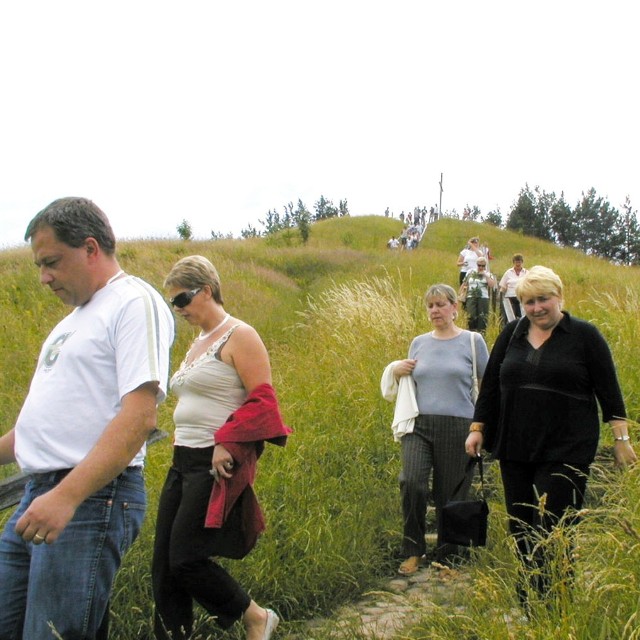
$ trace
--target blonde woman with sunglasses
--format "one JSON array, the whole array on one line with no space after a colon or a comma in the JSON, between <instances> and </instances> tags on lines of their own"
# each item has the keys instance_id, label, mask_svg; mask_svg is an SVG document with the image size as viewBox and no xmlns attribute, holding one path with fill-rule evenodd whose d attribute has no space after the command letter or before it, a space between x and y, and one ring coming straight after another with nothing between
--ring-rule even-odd
<instances>
[{"instance_id":1,"label":"blonde woman with sunglasses","mask_svg":"<svg viewBox=\"0 0 640 640\"><path fill-rule=\"evenodd\" d=\"M152 572L155 606L155 632L157 640L189 638L193 629L193 602L198 602L224 630L241 619L248 640L270 640L279 618L274 611L260 607L217 561L216 557L241 558L249 552L265 525L251 486L255 472L255 464L267 440L283 445L290 430L282 424L271 384L272 378L267 351L256 329L225 311L217 269L205 257L195 255L183 258L174 265L165 281L170 303L178 316L199 330L180 366L171 379L170 388L178 399L174 413L175 435L173 460L159 502ZM266 408L268 419L258 425L248 417L250 402ZM229 502L235 494L238 500Z\"/></svg>"}]
</instances>

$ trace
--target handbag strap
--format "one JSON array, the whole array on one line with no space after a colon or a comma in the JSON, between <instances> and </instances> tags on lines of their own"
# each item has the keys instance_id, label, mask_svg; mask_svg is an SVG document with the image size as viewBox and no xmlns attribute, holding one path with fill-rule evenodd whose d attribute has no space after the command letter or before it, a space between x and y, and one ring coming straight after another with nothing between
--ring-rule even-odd
<instances>
[{"instance_id":1,"label":"handbag strap","mask_svg":"<svg viewBox=\"0 0 640 640\"><path fill-rule=\"evenodd\" d=\"M481 494L484 499L484 482L483 465L483 461L482 456L476 456L475 459L478 465L480 479L481 485Z\"/></svg>"},{"instance_id":2,"label":"handbag strap","mask_svg":"<svg viewBox=\"0 0 640 640\"><path fill-rule=\"evenodd\" d=\"M472 357L472 378L474 385L477 385L477 362L476 351L475 336L473 331L469 331L471 347Z\"/></svg>"},{"instance_id":3,"label":"handbag strap","mask_svg":"<svg viewBox=\"0 0 640 640\"><path fill-rule=\"evenodd\" d=\"M483 459L481 455L478 455L470 458L465 469L464 476L452 492L452 496L455 496L462 487L467 478L467 475L476 463L478 464L481 488L480 490L480 494L483 499L485 498L484 491L484 482L483 463Z\"/></svg>"}]
</instances>

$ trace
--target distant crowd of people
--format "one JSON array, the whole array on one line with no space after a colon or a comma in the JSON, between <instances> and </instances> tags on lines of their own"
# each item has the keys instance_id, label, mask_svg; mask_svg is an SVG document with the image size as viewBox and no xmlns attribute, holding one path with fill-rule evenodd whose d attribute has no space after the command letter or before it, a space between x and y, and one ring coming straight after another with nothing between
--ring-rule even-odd
<instances>
[{"instance_id":1,"label":"distant crowd of people","mask_svg":"<svg viewBox=\"0 0 640 640\"><path fill-rule=\"evenodd\" d=\"M499 305L501 322L504 326L508 322L521 317L522 311L520 303L515 292L518 281L528 273L524 266L524 257L520 252L512 255L512 266L506 270L499 281L489 270L489 261L494 259L488 246L481 244L478 237L472 237L461 251L456 263L459 268L459 285L458 298L466 312L468 317L468 329L483 333L487 330L490 308L490 300Z\"/></svg>"},{"instance_id":2,"label":"distant crowd of people","mask_svg":"<svg viewBox=\"0 0 640 640\"><path fill-rule=\"evenodd\" d=\"M398 216L400 220L408 225L417 224L421 224L423 228L429 223L436 222L439 218L439 210L437 205L428 208L426 207L414 207L413 212L405 213L403 210ZM388 206L385 211L385 217L394 217L394 214L390 210Z\"/></svg>"},{"instance_id":3,"label":"distant crowd of people","mask_svg":"<svg viewBox=\"0 0 640 640\"><path fill-rule=\"evenodd\" d=\"M387 248L393 250L408 250L415 249L419 244L427 225L438 220L439 216L439 211L437 205L428 209L425 207L415 207L413 212L405 213L403 210L398 217L405 225L402 232L399 236L392 236L387 242ZM385 217L394 217L388 206L385 212Z\"/></svg>"},{"instance_id":4,"label":"distant crowd of people","mask_svg":"<svg viewBox=\"0 0 640 640\"><path fill-rule=\"evenodd\" d=\"M481 243L479 237L471 237L459 254L456 264L459 269L457 297L468 317L468 329L484 334L487 329L491 307L499 307L500 318L503 325L512 320L521 317L522 311L515 290L517 283L527 272L524 266L524 256L518 252L512 256L512 265L502 276L499 281L489 268L493 256L488 245ZM387 242L387 248L391 250L411 250L418 246L425 231L424 225L420 222L405 225L400 235L391 237Z\"/></svg>"},{"instance_id":5,"label":"distant crowd of people","mask_svg":"<svg viewBox=\"0 0 640 640\"><path fill-rule=\"evenodd\" d=\"M417 224L405 225L400 235L396 237L392 236L387 243L387 248L393 250L412 250L418 246L422 237L424 231L424 227L420 221Z\"/></svg>"}]
</instances>

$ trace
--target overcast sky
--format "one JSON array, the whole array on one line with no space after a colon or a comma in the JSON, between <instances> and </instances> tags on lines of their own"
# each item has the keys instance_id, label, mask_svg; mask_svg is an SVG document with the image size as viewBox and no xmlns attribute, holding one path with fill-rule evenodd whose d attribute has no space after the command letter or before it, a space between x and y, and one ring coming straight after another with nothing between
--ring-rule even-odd
<instances>
[{"instance_id":1,"label":"overcast sky","mask_svg":"<svg viewBox=\"0 0 640 640\"><path fill-rule=\"evenodd\" d=\"M438 203L440 173L444 174L443 210L478 205L484 214L499 207L505 217L524 184L564 194L571 207L591 187L619 208L628 194L636 210L640 205L638 27L634 1L505 1L249 0L243 1L79 0L3 2L0 11L0 247L21 244L25 226L35 213L57 197L75 195L91 198L108 214L118 238L177 237L176 226L186 218L197 237L208 238L212 230L236 235L249 224L257 227L267 211L301 199L310 210L322 194L336 204L346 198L352 215L395 213Z\"/></svg>"}]
</instances>

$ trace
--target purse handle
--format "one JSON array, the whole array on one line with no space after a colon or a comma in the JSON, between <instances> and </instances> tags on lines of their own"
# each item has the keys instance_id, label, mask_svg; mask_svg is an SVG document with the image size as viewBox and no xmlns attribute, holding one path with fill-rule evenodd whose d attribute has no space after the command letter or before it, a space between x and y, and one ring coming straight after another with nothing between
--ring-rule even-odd
<instances>
[{"instance_id":1,"label":"purse handle","mask_svg":"<svg viewBox=\"0 0 640 640\"><path fill-rule=\"evenodd\" d=\"M476 391L479 393L478 385L477 366L476 345L475 342L475 332L469 331L470 339L470 343L472 355L472 394L474 405L477 400L477 396Z\"/></svg>"},{"instance_id":2,"label":"purse handle","mask_svg":"<svg viewBox=\"0 0 640 640\"><path fill-rule=\"evenodd\" d=\"M456 487L452 493L452 496L455 496L462 487L464 483L467 478L467 475L476 463L478 464L481 485L480 494L483 499L485 499L484 490L483 458L480 454L469 459L463 477Z\"/></svg>"}]
</instances>

